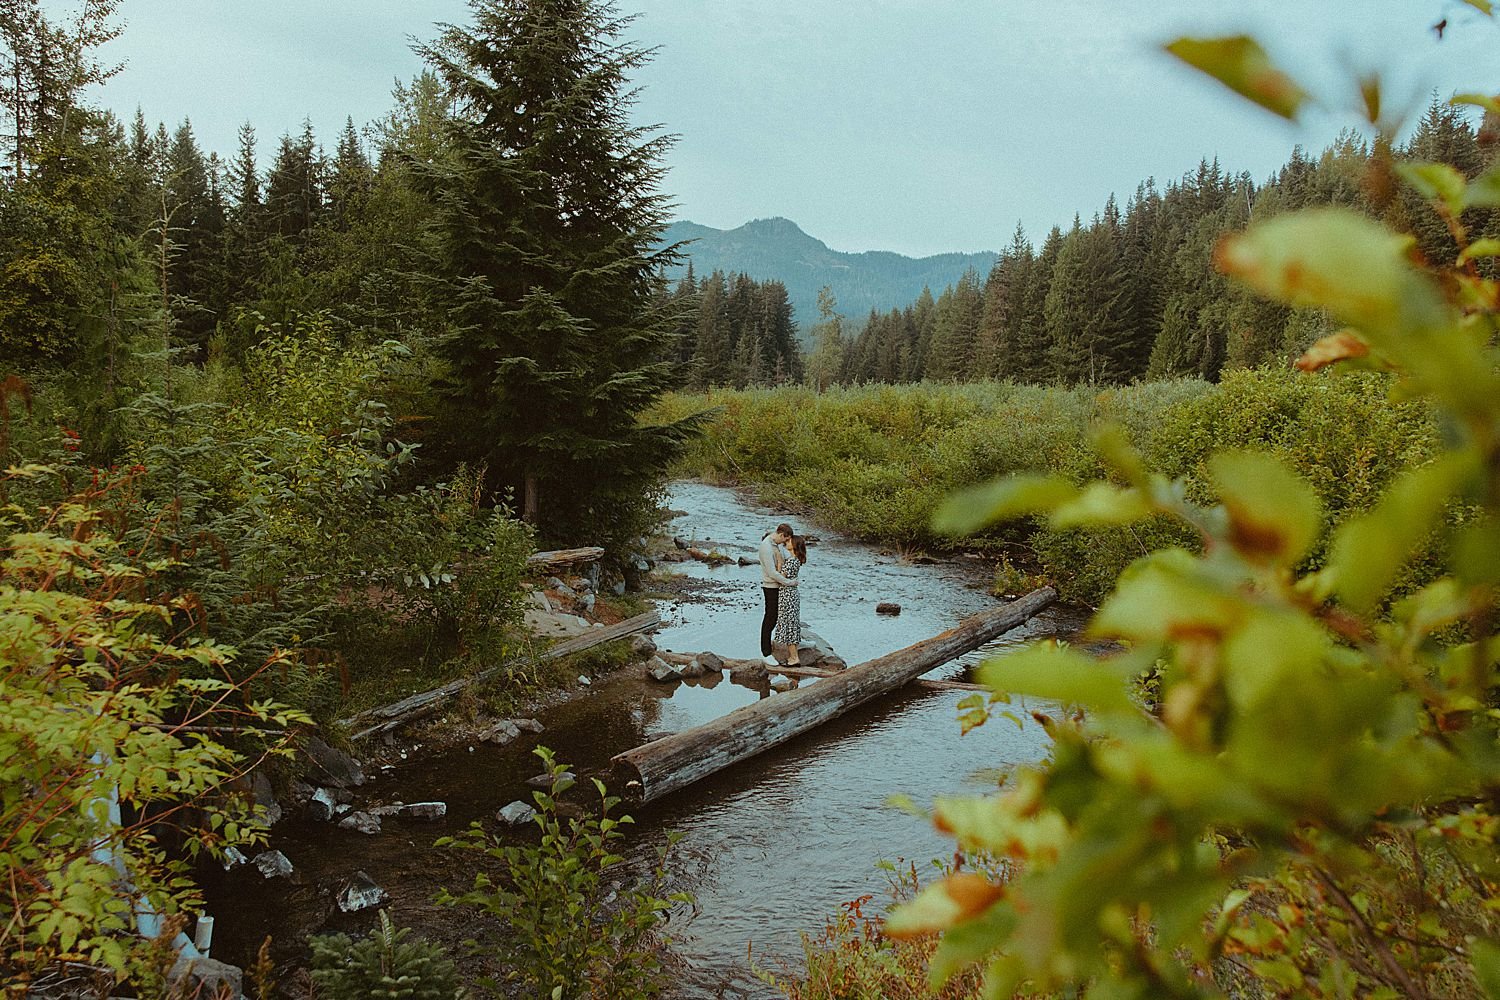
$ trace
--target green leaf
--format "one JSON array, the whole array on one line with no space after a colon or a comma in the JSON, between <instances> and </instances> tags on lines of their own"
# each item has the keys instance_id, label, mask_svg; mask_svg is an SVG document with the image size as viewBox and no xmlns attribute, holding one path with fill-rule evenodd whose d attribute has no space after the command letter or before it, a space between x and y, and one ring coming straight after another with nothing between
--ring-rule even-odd
<instances>
[{"instance_id":1,"label":"green leaf","mask_svg":"<svg viewBox=\"0 0 1500 1000\"><path fill-rule=\"evenodd\" d=\"M1089 633L1100 638L1118 638L1143 643L1178 639L1186 635L1223 634L1237 623L1242 614L1240 603L1202 577L1195 557L1180 549L1166 549L1155 553L1131 567L1121 576L1115 591L1108 597L1089 626Z\"/></svg>"},{"instance_id":2,"label":"green leaf","mask_svg":"<svg viewBox=\"0 0 1500 1000\"><path fill-rule=\"evenodd\" d=\"M1369 611L1386 592L1396 574L1431 529L1446 502L1473 473L1471 461L1464 455L1451 455L1419 468L1407 471L1396 480L1373 510L1342 525L1333 538L1324 574L1343 603L1356 611Z\"/></svg>"},{"instance_id":3,"label":"green leaf","mask_svg":"<svg viewBox=\"0 0 1500 1000\"><path fill-rule=\"evenodd\" d=\"M1470 945L1475 977L1486 996L1500 1000L1500 942L1488 939L1478 939Z\"/></svg>"},{"instance_id":4,"label":"green leaf","mask_svg":"<svg viewBox=\"0 0 1500 1000\"><path fill-rule=\"evenodd\" d=\"M1462 202L1463 209L1478 208L1491 208L1500 207L1500 166L1487 171L1468 183Z\"/></svg>"},{"instance_id":5,"label":"green leaf","mask_svg":"<svg viewBox=\"0 0 1500 1000\"><path fill-rule=\"evenodd\" d=\"M1218 453L1209 461L1209 476L1219 493L1229 520L1229 540L1236 550L1253 561L1290 566L1303 556L1316 538L1322 526L1322 505L1315 491L1279 459L1265 453L1240 451Z\"/></svg>"},{"instance_id":6,"label":"green leaf","mask_svg":"<svg viewBox=\"0 0 1500 1000\"><path fill-rule=\"evenodd\" d=\"M1500 95L1493 96L1477 93L1464 93L1455 95L1449 102L1452 106L1466 105L1479 107L1500 115Z\"/></svg>"},{"instance_id":7,"label":"green leaf","mask_svg":"<svg viewBox=\"0 0 1500 1000\"><path fill-rule=\"evenodd\" d=\"M970 533L995 522L1039 512L1048 512L1079 494L1078 488L1062 477L1053 475L1016 475L958 492L945 501L933 518L933 529L941 533L956 535Z\"/></svg>"},{"instance_id":8,"label":"green leaf","mask_svg":"<svg viewBox=\"0 0 1500 1000\"><path fill-rule=\"evenodd\" d=\"M1426 200L1442 202L1452 216L1457 217L1464 210L1466 183L1464 176L1455 168L1445 163L1422 162L1397 163L1396 172Z\"/></svg>"},{"instance_id":9,"label":"green leaf","mask_svg":"<svg viewBox=\"0 0 1500 1000\"><path fill-rule=\"evenodd\" d=\"M1118 487L1106 482L1094 482L1087 485L1078 496L1061 504L1052 512L1050 523L1054 528L1063 529L1085 526L1115 526L1129 524L1149 517L1153 512L1152 504L1138 489Z\"/></svg>"},{"instance_id":10,"label":"green leaf","mask_svg":"<svg viewBox=\"0 0 1500 1000\"><path fill-rule=\"evenodd\" d=\"M1304 615L1281 613L1256 614L1230 637L1224 647L1224 684L1230 699L1241 712L1252 712L1301 674L1318 669L1331 645L1329 637L1318 625Z\"/></svg>"},{"instance_id":11,"label":"green leaf","mask_svg":"<svg viewBox=\"0 0 1500 1000\"><path fill-rule=\"evenodd\" d=\"M1458 261L1461 265L1470 259L1500 257L1500 239L1494 238L1484 238L1473 241L1460 255Z\"/></svg>"},{"instance_id":12,"label":"green leaf","mask_svg":"<svg viewBox=\"0 0 1500 1000\"><path fill-rule=\"evenodd\" d=\"M1464 2L1488 16L1493 16L1493 5L1491 0L1464 0Z\"/></svg>"},{"instance_id":13,"label":"green leaf","mask_svg":"<svg viewBox=\"0 0 1500 1000\"><path fill-rule=\"evenodd\" d=\"M980 682L1002 692L1030 695L1063 703L1084 705L1099 711L1134 710L1126 691L1124 679L1106 663L1073 649L1050 645L1036 645L984 662L976 672Z\"/></svg>"},{"instance_id":14,"label":"green leaf","mask_svg":"<svg viewBox=\"0 0 1500 1000\"><path fill-rule=\"evenodd\" d=\"M1191 66L1213 77L1237 93L1280 116L1290 119L1294 118L1308 94L1291 77L1274 66L1265 50L1252 37L1241 35L1215 38L1181 38L1165 46L1166 51Z\"/></svg>"}]
</instances>

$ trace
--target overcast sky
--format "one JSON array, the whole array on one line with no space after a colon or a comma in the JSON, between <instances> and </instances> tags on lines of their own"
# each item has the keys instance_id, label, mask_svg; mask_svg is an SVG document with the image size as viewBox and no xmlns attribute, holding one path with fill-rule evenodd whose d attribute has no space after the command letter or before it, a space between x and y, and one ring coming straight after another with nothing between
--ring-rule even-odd
<instances>
[{"instance_id":1,"label":"overcast sky","mask_svg":"<svg viewBox=\"0 0 1500 1000\"><path fill-rule=\"evenodd\" d=\"M660 51L641 76L637 117L679 135L666 184L681 217L724 229L767 216L786 216L837 250L889 249L912 255L1001 248L1019 220L1035 240L1080 212L1087 220L1113 191L1124 201L1143 178L1177 179L1205 156L1261 179L1283 162L1296 142L1317 151L1353 120L1350 79L1379 68L1387 80L1387 102L1423 109L1433 92L1500 91L1500 26L1453 0L626 0L620 10L640 12L630 37ZM107 51L128 67L93 97L128 120L139 104L150 123L190 120L202 146L228 155L243 121L256 126L264 166L279 136L309 120L330 149L347 115L363 126L389 110L392 84L421 70L410 40L431 38L435 21L465 21L464 0L124 0L125 33ZM1159 53L1160 43L1181 34L1215 34L1243 30L1256 34L1285 67L1336 105L1296 127L1240 103ZM58 15L76 7L76 1L43 0ZM1431 25L1445 17L1449 28L1440 43Z\"/></svg>"}]
</instances>

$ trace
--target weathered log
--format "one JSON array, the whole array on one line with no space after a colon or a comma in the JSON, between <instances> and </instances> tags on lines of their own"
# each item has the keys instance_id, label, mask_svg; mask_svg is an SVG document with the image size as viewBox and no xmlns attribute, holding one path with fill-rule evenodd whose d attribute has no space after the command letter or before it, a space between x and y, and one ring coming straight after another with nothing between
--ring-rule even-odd
<instances>
[{"instance_id":1,"label":"weathered log","mask_svg":"<svg viewBox=\"0 0 1500 1000\"><path fill-rule=\"evenodd\" d=\"M617 755L611 762L616 775L614 786L635 803L647 803L788 740L916 678L923 673L981 645L1024 623L1056 598L1055 590L1046 586L1004 606L971 617L950 630L893 653L856 665L812 685L744 706L719 719Z\"/></svg>"},{"instance_id":2,"label":"weathered log","mask_svg":"<svg viewBox=\"0 0 1500 1000\"><path fill-rule=\"evenodd\" d=\"M601 559L606 552L602 547L584 547L571 549L536 552L527 558L527 564L529 568L551 569L589 563Z\"/></svg>"},{"instance_id":3,"label":"weathered log","mask_svg":"<svg viewBox=\"0 0 1500 1000\"><path fill-rule=\"evenodd\" d=\"M429 714L469 686L487 679L514 664L505 664L490 668L473 675L456 679L436 688L409 696L391 704L366 710L341 721L341 725L348 728L371 723L351 736L352 741L391 730ZM651 629L660 624L660 614L653 610L612 625L593 629L581 635L549 647L536 658L543 662L558 659L619 638Z\"/></svg>"}]
</instances>

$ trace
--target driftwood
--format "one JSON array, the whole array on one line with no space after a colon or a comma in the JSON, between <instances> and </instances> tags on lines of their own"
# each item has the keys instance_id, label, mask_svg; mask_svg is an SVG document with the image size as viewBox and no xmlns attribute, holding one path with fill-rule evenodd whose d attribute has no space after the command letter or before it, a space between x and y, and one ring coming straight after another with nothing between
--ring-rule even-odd
<instances>
[{"instance_id":1,"label":"driftwood","mask_svg":"<svg viewBox=\"0 0 1500 1000\"><path fill-rule=\"evenodd\" d=\"M601 547L585 547L581 548L536 552L527 558L527 568L550 570L589 563L601 559L605 553L605 549Z\"/></svg>"},{"instance_id":2,"label":"driftwood","mask_svg":"<svg viewBox=\"0 0 1500 1000\"><path fill-rule=\"evenodd\" d=\"M740 708L719 719L614 756L615 786L635 803L647 803L788 740L916 678L923 673L1021 625L1057 598L1054 589L1045 586L1005 606L973 616L947 631L906 648L835 673L816 684L784 693Z\"/></svg>"},{"instance_id":3,"label":"driftwood","mask_svg":"<svg viewBox=\"0 0 1500 1000\"><path fill-rule=\"evenodd\" d=\"M409 696L391 704L363 711L340 722L346 728L365 726L351 736L352 741L389 731L429 714L463 690L496 674L506 666L490 668L473 675L456 679L436 688ZM591 629L577 637L552 645L536 658L542 662L558 659L625 636L652 629L661 623L659 614L653 610L609 626Z\"/></svg>"}]
</instances>

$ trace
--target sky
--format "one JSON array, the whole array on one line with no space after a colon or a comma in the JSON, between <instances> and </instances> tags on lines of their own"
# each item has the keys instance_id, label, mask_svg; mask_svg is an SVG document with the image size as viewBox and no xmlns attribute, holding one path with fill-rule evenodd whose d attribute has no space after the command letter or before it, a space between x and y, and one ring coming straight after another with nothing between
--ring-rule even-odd
<instances>
[{"instance_id":1,"label":"sky","mask_svg":"<svg viewBox=\"0 0 1500 1000\"><path fill-rule=\"evenodd\" d=\"M627 37L658 53L637 76L636 120L678 135L664 184L679 217L723 229L768 216L785 216L838 251L892 250L912 256L1003 248L1019 222L1034 241L1080 214L1087 221L1113 192L1123 203L1147 176L1162 184L1192 171L1202 157L1262 180L1285 162L1295 144L1321 151L1345 125L1356 125L1354 79L1373 70L1382 73L1386 106L1408 109L1414 121L1435 93L1500 92L1500 26L1458 0L620 0L620 11L638 14ZM422 69L411 44L435 35L434 22L464 23L469 9L463 0L123 0L124 33L102 53L126 68L90 97L128 121L139 105L151 125L189 120L203 148L231 155L241 123L255 125L264 166L281 134L298 132L305 118L330 150L348 116L360 127L390 111L392 86ZM1243 32L1259 37L1274 59L1322 100L1295 125L1250 106L1161 53L1160 44L1177 36ZM76 9L76 0L42 0L58 16ZM1448 21L1442 41L1431 26Z\"/></svg>"}]
</instances>

